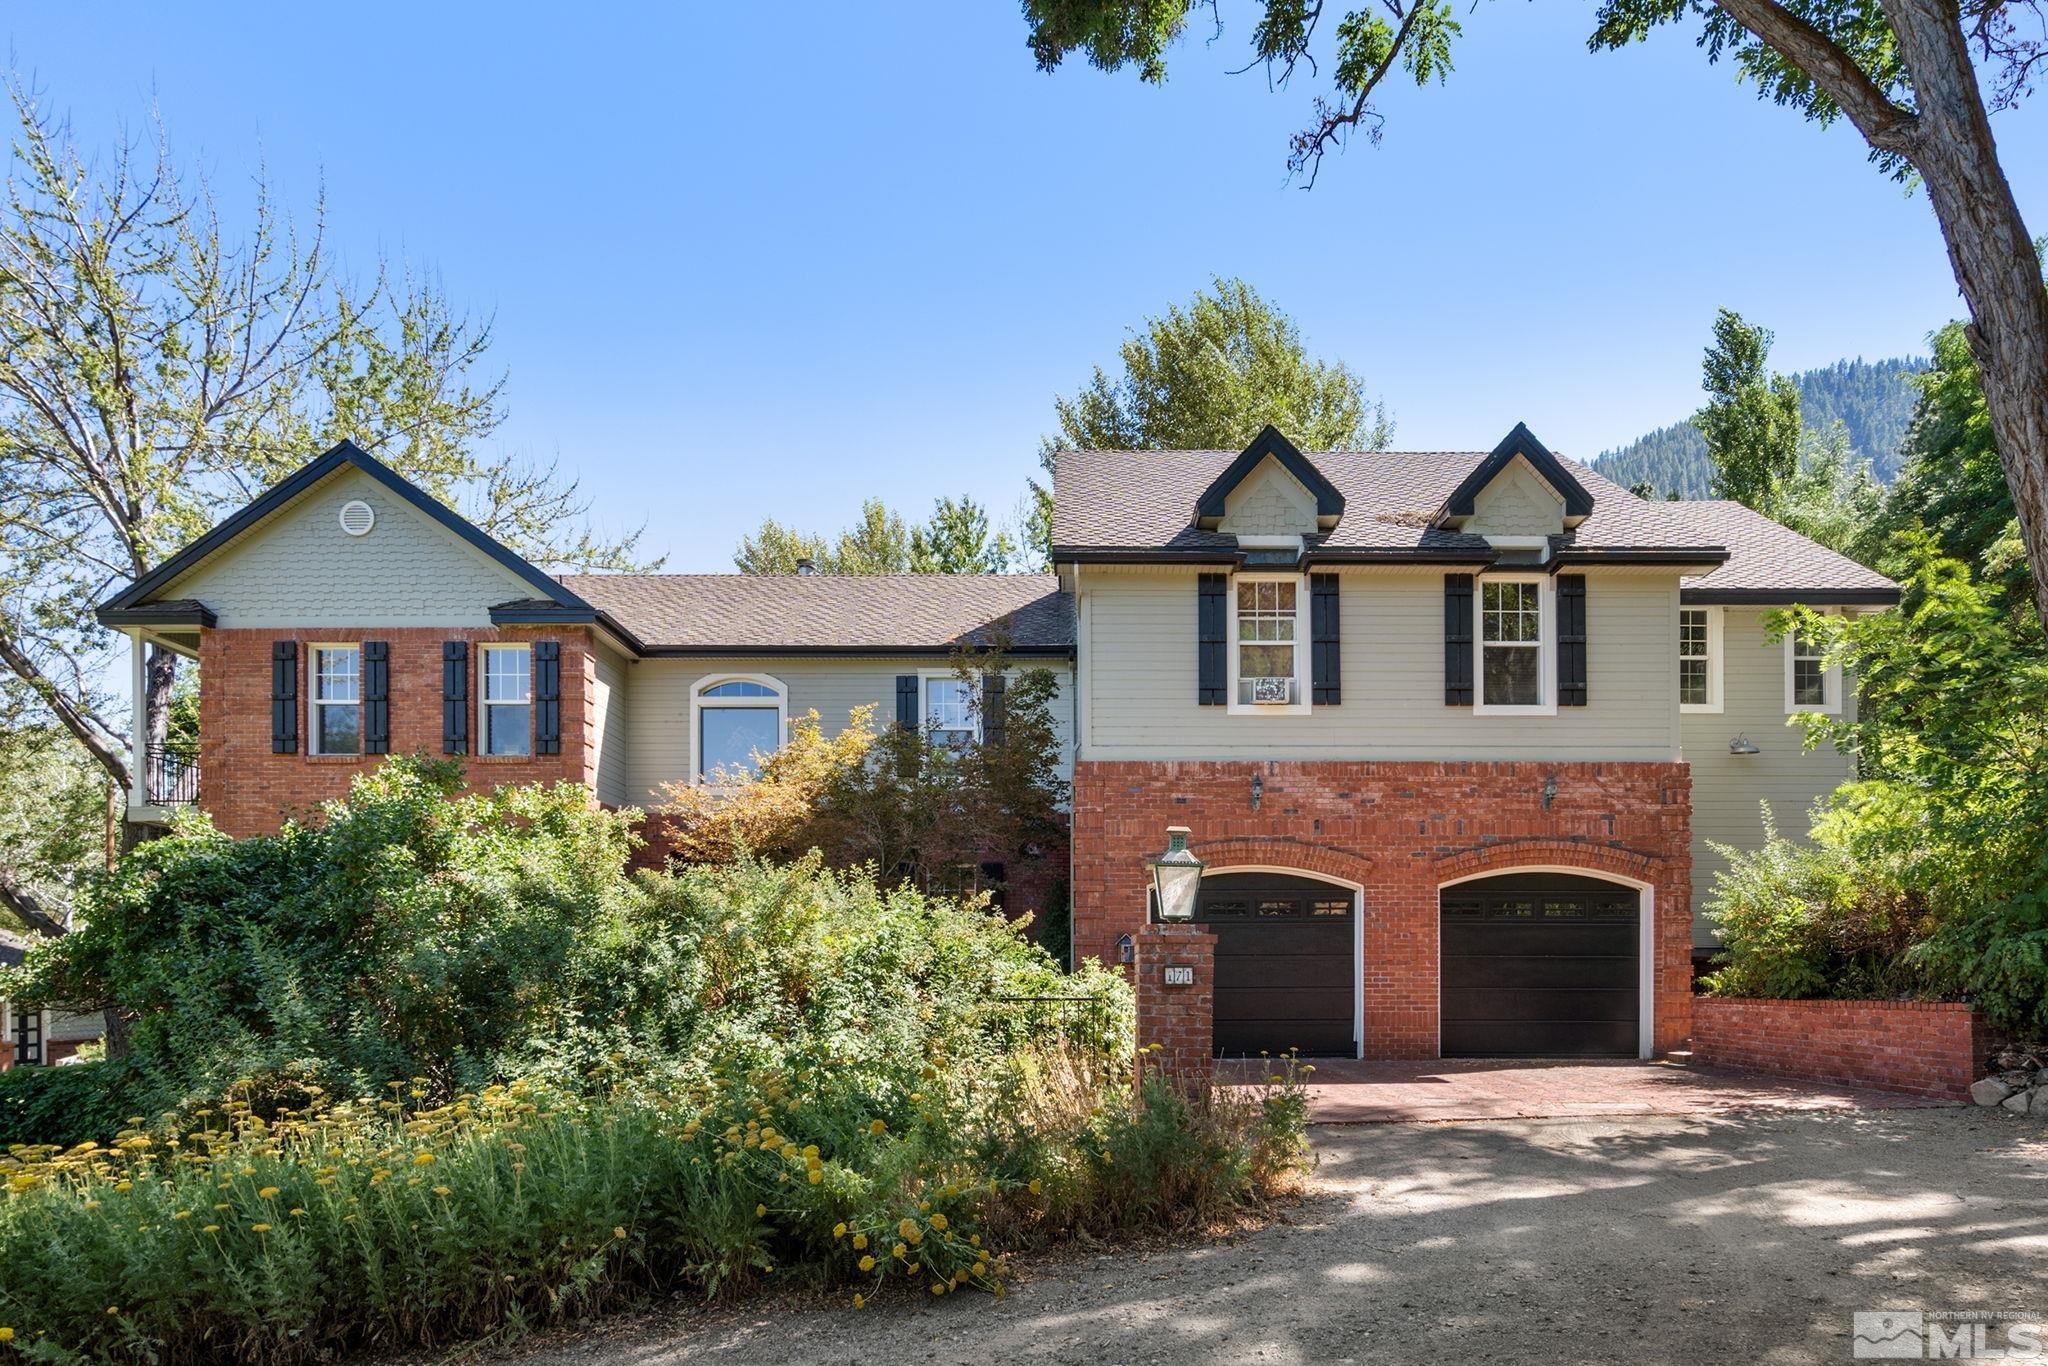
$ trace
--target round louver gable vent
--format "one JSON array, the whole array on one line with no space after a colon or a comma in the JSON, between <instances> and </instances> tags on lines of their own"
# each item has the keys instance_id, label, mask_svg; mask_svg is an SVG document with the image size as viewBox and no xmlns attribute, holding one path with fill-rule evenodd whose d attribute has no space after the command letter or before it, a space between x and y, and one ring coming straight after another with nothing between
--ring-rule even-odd
<instances>
[{"instance_id":1,"label":"round louver gable vent","mask_svg":"<svg viewBox=\"0 0 2048 1366\"><path fill-rule=\"evenodd\" d=\"M345 533L353 537L360 537L368 534L374 526L375 516L373 508L364 500L356 499L343 504L339 512L339 522Z\"/></svg>"}]
</instances>

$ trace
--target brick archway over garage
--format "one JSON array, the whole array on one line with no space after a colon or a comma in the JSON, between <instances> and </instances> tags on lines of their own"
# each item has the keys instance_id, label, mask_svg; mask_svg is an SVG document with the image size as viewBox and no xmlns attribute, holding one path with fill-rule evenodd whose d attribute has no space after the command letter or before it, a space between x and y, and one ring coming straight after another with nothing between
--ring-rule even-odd
<instances>
[{"instance_id":1,"label":"brick archway over garage","mask_svg":"<svg viewBox=\"0 0 2048 1366\"><path fill-rule=\"evenodd\" d=\"M1439 1051L1440 886L1467 876L1521 868L1560 868L1632 880L1654 889L1653 1051L1680 1047L1690 1032L1690 769L1679 762L1164 761L1084 759L1075 766L1073 811L1073 938L1075 958L1117 962L1117 938L1144 926L1148 859L1162 849L1168 825L1186 825L1196 852L1214 868L1257 865L1362 885L1364 1052L1373 1058L1433 1058ZM1263 802L1254 810L1247 797L1254 774L1262 780Z\"/></svg>"},{"instance_id":2,"label":"brick archway over garage","mask_svg":"<svg viewBox=\"0 0 2048 1366\"><path fill-rule=\"evenodd\" d=\"M1369 888L1374 863L1368 858L1340 848L1286 838L1238 838L1207 841L1193 840L1189 848L1213 871L1247 867L1289 868L1310 876L1323 876Z\"/></svg>"}]
</instances>

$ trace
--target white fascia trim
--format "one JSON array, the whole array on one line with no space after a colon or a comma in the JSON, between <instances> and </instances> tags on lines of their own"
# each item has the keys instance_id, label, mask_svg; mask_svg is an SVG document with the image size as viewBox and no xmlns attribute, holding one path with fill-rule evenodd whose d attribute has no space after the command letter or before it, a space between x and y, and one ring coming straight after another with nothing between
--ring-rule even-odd
<instances>
[{"instance_id":1,"label":"white fascia trim","mask_svg":"<svg viewBox=\"0 0 2048 1366\"><path fill-rule=\"evenodd\" d=\"M753 673L715 673L698 678L690 687L689 732L686 750L690 785L708 786L699 770L700 726L701 712L706 709L741 708L750 707L767 710L766 700L758 698L706 698L702 696L705 689L729 682L755 683L772 689L775 695L773 706L777 716L778 749L788 738L788 693L786 685L775 676Z\"/></svg>"},{"instance_id":2,"label":"white fascia trim","mask_svg":"<svg viewBox=\"0 0 2048 1366\"><path fill-rule=\"evenodd\" d=\"M1557 715L1555 578L1541 573L1489 574L1474 579L1472 638L1475 648L1473 710L1475 715L1512 716L1552 716ZM1490 705L1485 702L1484 673L1486 643L1484 639L1484 583L1518 582L1539 585L1539 696L1543 699L1535 705Z\"/></svg>"},{"instance_id":3,"label":"white fascia trim","mask_svg":"<svg viewBox=\"0 0 2048 1366\"><path fill-rule=\"evenodd\" d=\"M1725 615L1724 607L1711 605L1702 607L1681 607L1681 623L1684 612L1701 611L1706 614L1708 663L1708 701L1703 704L1680 704L1681 714L1719 714L1724 712L1723 626Z\"/></svg>"},{"instance_id":4,"label":"white fascia trim","mask_svg":"<svg viewBox=\"0 0 2048 1366\"><path fill-rule=\"evenodd\" d=\"M1250 716L1289 716L1310 714L1312 705L1308 674L1309 642L1304 629L1308 622L1308 582L1306 574L1294 572L1254 572L1234 573L1227 582L1227 681L1226 714ZM1294 679L1296 702L1288 704L1254 704L1239 702L1239 620L1236 608L1236 587L1240 582L1291 582L1297 586L1294 652L1295 670Z\"/></svg>"},{"instance_id":5,"label":"white fascia trim","mask_svg":"<svg viewBox=\"0 0 2048 1366\"><path fill-rule=\"evenodd\" d=\"M1301 550L1305 539L1298 534L1255 533L1251 534L1234 534L1239 549L1284 549Z\"/></svg>"},{"instance_id":6,"label":"white fascia trim","mask_svg":"<svg viewBox=\"0 0 2048 1366\"><path fill-rule=\"evenodd\" d=\"M1796 631L1787 629L1782 641L1784 677L1784 708L1787 715L1808 714L1838 715L1841 709L1842 691L1842 678L1839 664L1830 664L1823 673L1823 684L1825 700L1822 704L1797 704L1794 699Z\"/></svg>"}]
</instances>

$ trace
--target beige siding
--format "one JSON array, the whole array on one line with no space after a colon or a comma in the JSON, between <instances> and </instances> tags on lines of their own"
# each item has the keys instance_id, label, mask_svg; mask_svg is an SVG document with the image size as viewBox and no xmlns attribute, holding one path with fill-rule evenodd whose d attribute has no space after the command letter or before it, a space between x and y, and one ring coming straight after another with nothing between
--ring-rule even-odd
<instances>
[{"instance_id":1,"label":"beige siding","mask_svg":"<svg viewBox=\"0 0 2048 1366\"><path fill-rule=\"evenodd\" d=\"M1495 536L1557 535L1563 528L1563 501L1557 493L1519 456L1498 474L1474 498L1474 514L1463 529L1472 534Z\"/></svg>"},{"instance_id":2,"label":"beige siding","mask_svg":"<svg viewBox=\"0 0 2048 1366\"><path fill-rule=\"evenodd\" d=\"M1270 456L1226 497L1226 513L1218 524L1221 531L1233 535L1307 535L1317 531L1317 510L1314 496Z\"/></svg>"},{"instance_id":3,"label":"beige siding","mask_svg":"<svg viewBox=\"0 0 2048 1366\"><path fill-rule=\"evenodd\" d=\"M1760 803L1768 802L1780 833L1799 838L1808 830L1808 813L1816 801L1853 776L1853 760L1829 745L1805 752L1801 727L1789 724L1785 706L1783 642L1765 638L1763 609L1729 607L1722 610L1723 712L1687 713L1680 718L1685 757L1693 768L1693 873L1696 943L1713 943L1712 931L1699 912L1724 862L1707 847L1709 839L1745 850L1761 846L1763 833ZM1739 732L1761 748L1757 755L1733 756L1727 746ZM1853 717L1855 701L1853 680L1842 681L1844 717Z\"/></svg>"},{"instance_id":4,"label":"beige siding","mask_svg":"<svg viewBox=\"0 0 2048 1366\"><path fill-rule=\"evenodd\" d=\"M629 805L639 797L631 786L631 766L628 681L631 667L624 657L605 647L597 651L595 697L595 730L597 738L596 795L601 802L616 806Z\"/></svg>"},{"instance_id":5,"label":"beige siding","mask_svg":"<svg viewBox=\"0 0 2048 1366\"><path fill-rule=\"evenodd\" d=\"M692 774L691 691L706 679L736 674L767 675L786 687L791 719L815 709L828 736L843 730L854 707L872 704L877 727L894 722L896 677L925 670L945 671L946 661L934 659L737 658L716 660L654 658L632 664L626 691L631 740L630 795L635 803L659 804L662 784L688 780ZM1071 671L1066 661L1046 661L1061 679L1061 694L1054 708L1062 737L1064 777L1071 774ZM1023 662L1017 668L1037 667L1036 662Z\"/></svg>"},{"instance_id":6,"label":"beige siding","mask_svg":"<svg viewBox=\"0 0 2048 1366\"><path fill-rule=\"evenodd\" d=\"M1090 759L1316 758L1339 759L1557 759L1670 761L1678 748L1675 656L1677 576L1636 571L1588 572L1589 707L1560 709L1555 716L1487 716L1443 702L1443 572L1439 570L1350 570L1341 574L1340 626L1343 703L1301 715L1238 715L1196 702L1196 570L1129 571L1089 568L1081 572L1084 703L1083 755Z\"/></svg>"},{"instance_id":7,"label":"beige siding","mask_svg":"<svg viewBox=\"0 0 2048 1366\"><path fill-rule=\"evenodd\" d=\"M196 598L214 610L221 628L419 625L486 626L493 604L536 595L533 587L363 473L345 466L155 595L160 598ZM375 509L375 526L366 536L352 537L339 528L338 509L351 499L360 499Z\"/></svg>"}]
</instances>

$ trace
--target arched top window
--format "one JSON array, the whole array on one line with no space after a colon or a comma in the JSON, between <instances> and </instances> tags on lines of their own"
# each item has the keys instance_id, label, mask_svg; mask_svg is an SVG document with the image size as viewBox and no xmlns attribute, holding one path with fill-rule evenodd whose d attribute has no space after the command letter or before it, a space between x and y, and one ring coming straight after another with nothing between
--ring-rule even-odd
<instances>
[{"instance_id":1,"label":"arched top window","mask_svg":"<svg viewBox=\"0 0 2048 1366\"><path fill-rule=\"evenodd\" d=\"M701 782L757 773L761 759L777 751L785 739L787 694L781 681L765 675L713 677L698 684L691 694L692 718L693 779Z\"/></svg>"},{"instance_id":2,"label":"arched top window","mask_svg":"<svg viewBox=\"0 0 2048 1366\"><path fill-rule=\"evenodd\" d=\"M732 680L723 682L708 684L700 688L700 696L707 699L742 698L775 698L781 695L777 688L764 683L750 680Z\"/></svg>"}]
</instances>

